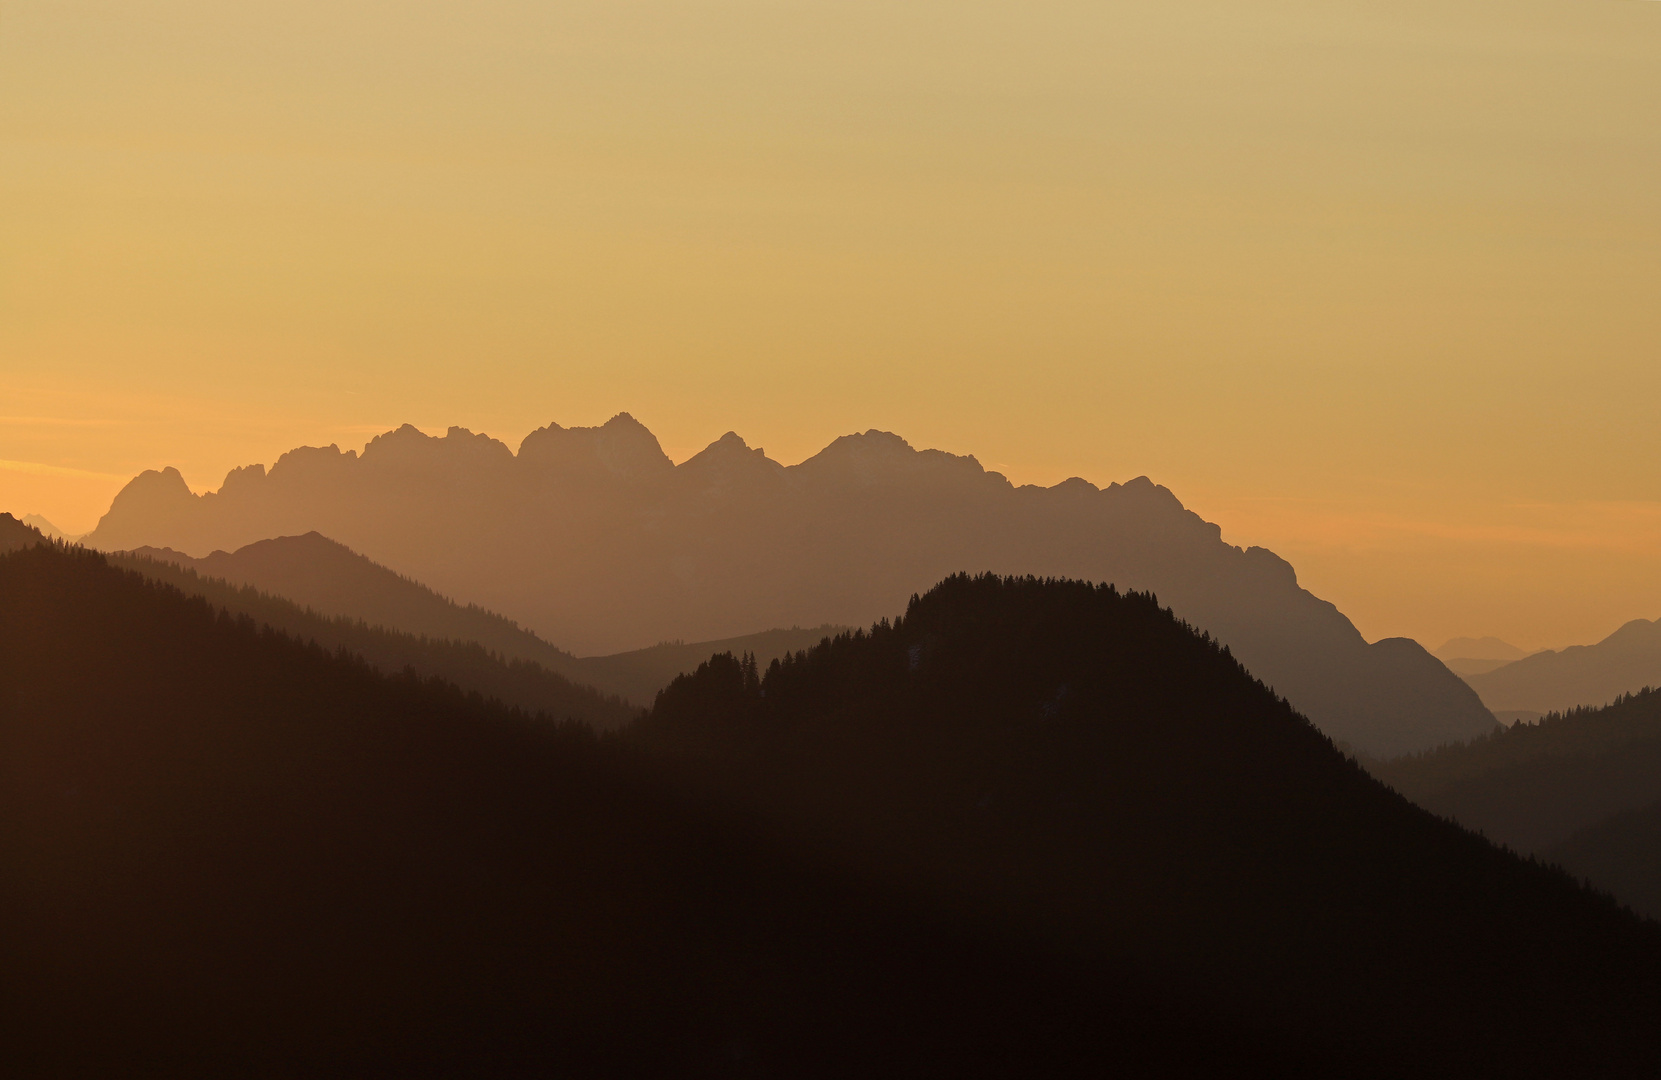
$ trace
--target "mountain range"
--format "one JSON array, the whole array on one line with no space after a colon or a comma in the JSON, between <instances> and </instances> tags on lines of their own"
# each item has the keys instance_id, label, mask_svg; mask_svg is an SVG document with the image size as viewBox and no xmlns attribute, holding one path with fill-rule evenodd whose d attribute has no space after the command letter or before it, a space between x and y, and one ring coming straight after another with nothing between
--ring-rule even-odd
<instances>
[{"instance_id":1,"label":"mountain range","mask_svg":"<svg viewBox=\"0 0 1661 1080\"><path fill-rule=\"evenodd\" d=\"M1546 713L1607 704L1619 696L1649 686L1661 686L1661 622L1638 619L1627 623L1598 643L1539 652L1484 672L1460 673L1492 711Z\"/></svg>"},{"instance_id":2,"label":"mountain range","mask_svg":"<svg viewBox=\"0 0 1661 1080\"><path fill-rule=\"evenodd\" d=\"M394 674L259 625L84 550L33 543L0 558L0 955L0 1035L12 1070L51 1075L489 1075L1442 1076L1650 1076L1661 1049L1661 931L1551 869L1505 853L1380 786L1213 640L1178 621L1154 597L1076 582L955 576L910 601L903 614L765 665L721 653L666 688L649 715L614 738L512 712L437 681Z\"/></svg>"},{"instance_id":3,"label":"mountain range","mask_svg":"<svg viewBox=\"0 0 1661 1080\"><path fill-rule=\"evenodd\" d=\"M526 436L516 452L497 440L458 428L433 438L408 425L373 439L361 453L314 447L292 450L273 465L236 468L216 492L194 495L176 469L145 472L125 486L86 543L102 549L169 548L199 557L268 539L317 532L438 591L504 614L575 654L647 648L657 642L724 639L774 626L865 625L948 573L989 571L1089 579L1154 592L1180 616L1226 643L1246 665L1336 738L1376 755L1404 753L1485 733L1495 722L1476 695L1414 641L1393 638L1369 644L1337 608L1299 587L1293 567L1264 548L1237 548L1166 489L1143 477L1101 489L1077 477L1049 488L1014 485L969 457L913 448L896 435L877 431L843 437L801 464L785 467L730 433L677 466L643 425L623 413L598 428L545 427Z\"/></svg>"}]
</instances>

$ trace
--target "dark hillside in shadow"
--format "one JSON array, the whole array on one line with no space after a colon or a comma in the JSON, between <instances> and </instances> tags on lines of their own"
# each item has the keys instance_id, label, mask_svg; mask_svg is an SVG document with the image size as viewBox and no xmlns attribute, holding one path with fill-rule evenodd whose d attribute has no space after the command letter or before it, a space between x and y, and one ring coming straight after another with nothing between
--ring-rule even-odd
<instances>
[{"instance_id":1,"label":"dark hillside in shadow","mask_svg":"<svg viewBox=\"0 0 1661 1080\"><path fill-rule=\"evenodd\" d=\"M1555 872L1522 862L1386 792L1222 651L1143 598L1073 583L954 579L919 600L900 623L837 639L761 672L729 656L670 686L635 736L603 740L581 725L553 727L433 681L379 675L361 661L304 644L75 549L41 546L0 557L0 1029L13 1072L94 1075L1103 1075L1649 1075L1657 1059L1661 934Z\"/></svg>"},{"instance_id":2,"label":"dark hillside in shadow","mask_svg":"<svg viewBox=\"0 0 1661 1080\"><path fill-rule=\"evenodd\" d=\"M746 818L656 786L635 753L601 743L584 727L547 728L434 683L380 677L359 662L296 643L79 552L45 547L0 558L0 1034L12 1075L163 1076L294 1075L1097 1075L1104 1063L1151 1075L1284 1075L1293 1062L1206 1007L1179 998L1124 964L1082 964L1064 952L1037 952L949 923L896 893L860 885L761 839Z\"/></svg>"},{"instance_id":3,"label":"dark hillside in shadow","mask_svg":"<svg viewBox=\"0 0 1661 1080\"><path fill-rule=\"evenodd\" d=\"M1554 1075L1655 1067L1661 1043L1645 1012L1661 1002L1661 928L1644 925L1559 872L1525 862L1412 805L1371 778L1217 646L1181 625L1149 598L1077 583L954 578L913 603L902 621L836 640L766 669L721 656L664 691L638 737L683 766L682 782L750 809L857 873L911 887L961 918L1096 955L1129 955L1152 970L1186 972L1238 1007L1244 1022L1392 1075Z\"/></svg>"},{"instance_id":4,"label":"dark hillside in shadow","mask_svg":"<svg viewBox=\"0 0 1661 1080\"><path fill-rule=\"evenodd\" d=\"M1620 697L1608 706L1549 714L1536 724L1520 724L1488 737L1426 753L1368 765L1374 774L1423 806L1524 853L1531 853L1558 863L1641 912L1661 919L1661 691L1648 688Z\"/></svg>"}]
</instances>

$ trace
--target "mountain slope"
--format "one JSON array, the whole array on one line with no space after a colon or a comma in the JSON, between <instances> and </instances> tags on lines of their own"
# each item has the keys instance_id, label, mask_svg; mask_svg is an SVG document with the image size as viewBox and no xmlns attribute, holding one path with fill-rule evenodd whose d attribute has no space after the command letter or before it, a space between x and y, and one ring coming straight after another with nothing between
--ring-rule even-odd
<instances>
[{"instance_id":1,"label":"mountain slope","mask_svg":"<svg viewBox=\"0 0 1661 1080\"><path fill-rule=\"evenodd\" d=\"M201 597L216 608L240 616L304 642L313 642L331 651L346 650L385 674L411 673L421 678L436 678L513 707L554 719L579 721L600 730L620 728L632 720L638 709L525 658L505 657L475 641L422 636L400 632L344 615L326 616L281 597L271 596L247 584L241 586L203 575L172 560L161 560L135 553L112 553L105 557L110 564L178 589L187 596ZM493 631L509 623L476 610L458 609L474 624ZM416 592L422 600L432 594L400 578L399 587ZM431 606L448 615L441 599L434 597ZM546 644L524 633L538 647Z\"/></svg>"},{"instance_id":2,"label":"mountain slope","mask_svg":"<svg viewBox=\"0 0 1661 1080\"><path fill-rule=\"evenodd\" d=\"M1464 745L1372 765L1373 773L1419 804L1520 851L1547 854L1578 831L1622 812L1637 809L1661 797L1661 691L1645 690L1604 707L1548 715L1537 725L1519 725Z\"/></svg>"},{"instance_id":3,"label":"mountain slope","mask_svg":"<svg viewBox=\"0 0 1661 1080\"><path fill-rule=\"evenodd\" d=\"M46 542L48 538L37 529L20 521L8 513L0 513L0 554Z\"/></svg>"},{"instance_id":4,"label":"mountain slope","mask_svg":"<svg viewBox=\"0 0 1661 1080\"><path fill-rule=\"evenodd\" d=\"M1335 1075L1365 1068L1386 1075L1552 1075L1653 1070L1661 1043L1645 1011L1661 987L1661 928L1644 925L1554 871L1524 862L1417 808L1371 779L1213 642L1194 635L1148 598L1075 583L955 578L913 602L902 621L831 641L760 671L719 656L665 690L635 740L680 766L684 785L731 801L866 878L901 881L948 912L1033 942L1065 941L1089 954L1134 956L1148 970L1183 971L1239 1007L1243 1022L1346 1062Z\"/></svg>"},{"instance_id":5,"label":"mountain slope","mask_svg":"<svg viewBox=\"0 0 1661 1080\"><path fill-rule=\"evenodd\" d=\"M200 559L167 549L137 548L132 555L187 568L206 578L218 579L278 596L328 617L347 617L409 634L477 643L508 658L535 662L569 676L575 658L501 616L473 605L463 606L316 532L259 541L230 552L216 551Z\"/></svg>"},{"instance_id":6,"label":"mountain slope","mask_svg":"<svg viewBox=\"0 0 1661 1080\"><path fill-rule=\"evenodd\" d=\"M435 684L379 677L358 662L294 643L78 551L39 547L0 559L0 1004L0 1034L12 1075L166 1076L287 1075L1098 1075L1107 1065L1147 1075L1297 1075L1300 1057L1230 1023L1220 1009L1178 996L1125 963L1022 948L916 907L912 898L809 865L718 805L663 788L639 756L575 728L549 730Z\"/></svg>"},{"instance_id":7,"label":"mountain slope","mask_svg":"<svg viewBox=\"0 0 1661 1080\"><path fill-rule=\"evenodd\" d=\"M1369 644L1337 609L1300 588L1293 568L1268 550L1236 548L1165 489L1142 477L1103 489L1076 478L1050 488L1016 487L972 458L912 448L896 435L877 431L842 437L808 460L786 468L731 433L676 467L648 430L624 413L598 429L547 427L527 436L516 454L501 442L456 427L434 439L408 426L373 439L361 454L332 447L291 450L273 466L234 470L216 493L194 495L175 469L143 473L124 488L87 542L102 549L159 546L198 554L316 530L401 573L518 619L545 638L584 653L612 653L666 640L718 640L769 626L861 625L902 606L910 595L953 572L987 570L1089 579L1154 591L1183 616L1229 643L1239 658L1336 737L1377 754L1400 753L1483 734L1494 720L1467 686L1415 643L1400 639Z\"/></svg>"},{"instance_id":8,"label":"mountain slope","mask_svg":"<svg viewBox=\"0 0 1661 1080\"><path fill-rule=\"evenodd\" d=\"M1646 686L1661 685L1661 621L1638 620L1629 622L1597 644L1538 653L1487 672L1464 677L1492 710L1548 712L1608 704L1619 696Z\"/></svg>"}]
</instances>

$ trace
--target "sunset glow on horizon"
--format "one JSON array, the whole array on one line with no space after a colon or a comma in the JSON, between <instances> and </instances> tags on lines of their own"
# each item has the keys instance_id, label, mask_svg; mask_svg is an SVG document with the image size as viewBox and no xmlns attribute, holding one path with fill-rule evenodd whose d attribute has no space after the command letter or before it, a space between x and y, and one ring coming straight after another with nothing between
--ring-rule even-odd
<instances>
[{"instance_id":1,"label":"sunset glow on horizon","mask_svg":"<svg viewBox=\"0 0 1661 1080\"><path fill-rule=\"evenodd\" d=\"M1150 3L598 2L381 3L21 0L0 16L0 511L42 514L70 533L90 531L122 485L141 470L176 465L196 492L216 490L228 470L310 444L354 448L407 421L435 435L456 424L516 445L533 428L598 424L627 410L680 462L731 429L787 465L868 427L976 459L1019 484L1152 477L1237 544L1271 547L1371 638L1497 635L1527 649L1597 641L1628 619L1661 617L1661 189L1661 5L1622 2Z\"/></svg>"}]
</instances>

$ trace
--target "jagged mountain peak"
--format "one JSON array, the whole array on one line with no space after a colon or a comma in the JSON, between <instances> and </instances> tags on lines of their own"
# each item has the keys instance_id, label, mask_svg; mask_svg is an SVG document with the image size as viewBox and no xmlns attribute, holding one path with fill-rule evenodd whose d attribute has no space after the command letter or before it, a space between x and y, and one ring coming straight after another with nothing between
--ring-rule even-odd
<instances>
[{"instance_id":1,"label":"jagged mountain peak","mask_svg":"<svg viewBox=\"0 0 1661 1080\"><path fill-rule=\"evenodd\" d=\"M648 479L667 476L674 468L654 434L628 412L620 412L600 426L564 428L555 422L532 432L521 442L517 458L522 466L543 472L572 476Z\"/></svg>"},{"instance_id":2,"label":"jagged mountain peak","mask_svg":"<svg viewBox=\"0 0 1661 1080\"><path fill-rule=\"evenodd\" d=\"M452 467L472 465L501 468L511 466L514 458L512 450L503 443L487 435L452 425L442 437L429 436L408 423L393 431L376 437L365 447L360 460L368 467L417 468L442 462Z\"/></svg>"},{"instance_id":3,"label":"jagged mountain peak","mask_svg":"<svg viewBox=\"0 0 1661 1080\"><path fill-rule=\"evenodd\" d=\"M772 479L783 473L785 467L767 457L763 448L751 448L743 438L733 431L728 432L676 468L678 474L700 480L715 480L721 482L735 482L747 477Z\"/></svg>"},{"instance_id":4,"label":"jagged mountain peak","mask_svg":"<svg viewBox=\"0 0 1661 1080\"><path fill-rule=\"evenodd\" d=\"M840 436L822 450L793 468L798 475L813 481L837 483L863 483L952 476L960 480L978 481L991 478L1007 487L1007 481L999 474L988 474L973 455L958 455L935 449L918 450L898 434L870 428L865 432Z\"/></svg>"}]
</instances>

